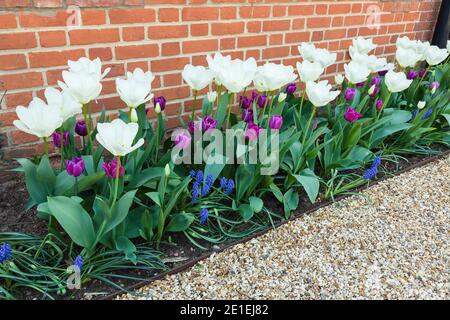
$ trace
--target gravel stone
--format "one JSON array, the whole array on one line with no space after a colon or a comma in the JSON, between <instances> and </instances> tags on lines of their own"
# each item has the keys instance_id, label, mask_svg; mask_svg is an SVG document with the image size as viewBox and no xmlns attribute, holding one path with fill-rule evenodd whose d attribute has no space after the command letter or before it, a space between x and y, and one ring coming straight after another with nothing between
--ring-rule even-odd
<instances>
[{"instance_id":1,"label":"gravel stone","mask_svg":"<svg viewBox=\"0 0 450 320\"><path fill-rule=\"evenodd\" d=\"M167 276L164 280L155 281L131 294L121 295L118 299L424 299L450 299L449 230L450 204L450 156L438 161L381 182L363 191L365 198L355 195L297 219L248 242L236 245L220 253L214 253L185 272Z\"/></svg>"}]
</instances>

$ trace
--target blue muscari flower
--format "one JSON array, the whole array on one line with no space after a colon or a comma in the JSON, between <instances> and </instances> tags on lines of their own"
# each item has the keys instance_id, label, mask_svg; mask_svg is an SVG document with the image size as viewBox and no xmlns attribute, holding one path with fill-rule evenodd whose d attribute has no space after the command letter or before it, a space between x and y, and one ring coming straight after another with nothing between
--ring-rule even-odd
<instances>
[{"instance_id":1,"label":"blue muscari flower","mask_svg":"<svg viewBox=\"0 0 450 320\"><path fill-rule=\"evenodd\" d=\"M207 208L203 208L200 213L200 223L203 224L205 223L208 217L208 210Z\"/></svg>"},{"instance_id":2,"label":"blue muscari flower","mask_svg":"<svg viewBox=\"0 0 450 320\"><path fill-rule=\"evenodd\" d=\"M227 195L231 194L233 190L235 187L234 181L231 179L229 179L227 184L224 190L225 194Z\"/></svg>"},{"instance_id":3,"label":"blue muscari flower","mask_svg":"<svg viewBox=\"0 0 450 320\"><path fill-rule=\"evenodd\" d=\"M196 176L196 174L195 170L190 170L189 175L193 180Z\"/></svg>"},{"instance_id":4,"label":"blue muscari flower","mask_svg":"<svg viewBox=\"0 0 450 320\"><path fill-rule=\"evenodd\" d=\"M195 178L198 183L201 183L203 180L203 172L200 170L198 170L196 176L196 178Z\"/></svg>"},{"instance_id":5,"label":"blue muscari flower","mask_svg":"<svg viewBox=\"0 0 450 320\"><path fill-rule=\"evenodd\" d=\"M430 108L423 114L422 119L423 120L427 119L432 113L433 112L432 108Z\"/></svg>"},{"instance_id":6,"label":"blue muscari flower","mask_svg":"<svg viewBox=\"0 0 450 320\"><path fill-rule=\"evenodd\" d=\"M192 196L192 203L196 203L200 194L200 183L196 181L193 183Z\"/></svg>"},{"instance_id":7,"label":"blue muscari flower","mask_svg":"<svg viewBox=\"0 0 450 320\"><path fill-rule=\"evenodd\" d=\"M225 177L221 177L223 178L220 178L219 183L220 181L220 187L221 189L225 189L226 186L228 181Z\"/></svg>"},{"instance_id":8,"label":"blue muscari flower","mask_svg":"<svg viewBox=\"0 0 450 320\"><path fill-rule=\"evenodd\" d=\"M412 118L414 119L417 115L419 110L417 109L416 109L411 112L412 114Z\"/></svg>"},{"instance_id":9,"label":"blue muscari flower","mask_svg":"<svg viewBox=\"0 0 450 320\"><path fill-rule=\"evenodd\" d=\"M205 180L204 185L202 191L202 197L204 197L209 194L209 193L214 181L214 177L210 174L208 174Z\"/></svg>"},{"instance_id":10,"label":"blue muscari flower","mask_svg":"<svg viewBox=\"0 0 450 320\"><path fill-rule=\"evenodd\" d=\"M12 258L12 250L10 245L6 243L2 243L2 245L0 245L0 264L2 264Z\"/></svg>"},{"instance_id":11,"label":"blue muscari flower","mask_svg":"<svg viewBox=\"0 0 450 320\"><path fill-rule=\"evenodd\" d=\"M366 180L371 180L375 178L378 172L378 168L381 163L381 158L380 156L376 156L374 159L372 166L364 172L363 177Z\"/></svg>"},{"instance_id":12,"label":"blue muscari flower","mask_svg":"<svg viewBox=\"0 0 450 320\"><path fill-rule=\"evenodd\" d=\"M73 265L77 267L79 271L81 271L84 263L83 257L80 255L78 255L75 259L73 263Z\"/></svg>"}]
</instances>

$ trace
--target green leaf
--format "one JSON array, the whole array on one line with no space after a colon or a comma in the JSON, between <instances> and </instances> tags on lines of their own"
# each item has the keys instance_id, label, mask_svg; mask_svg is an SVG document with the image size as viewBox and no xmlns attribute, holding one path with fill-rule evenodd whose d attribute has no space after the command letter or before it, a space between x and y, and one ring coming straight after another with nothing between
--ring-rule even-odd
<instances>
[{"instance_id":1,"label":"green leaf","mask_svg":"<svg viewBox=\"0 0 450 320\"><path fill-rule=\"evenodd\" d=\"M244 221L248 221L253 217L254 213L253 208L248 204L243 204L239 206L238 210L240 214Z\"/></svg>"},{"instance_id":2,"label":"green leaf","mask_svg":"<svg viewBox=\"0 0 450 320\"><path fill-rule=\"evenodd\" d=\"M136 252L136 248L134 244L127 238L123 236L119 236L117 240L116 241L116 249L125 253L125 258L135 264L137 263L137 258L135 252Z\"/></svg>"},{"instance_id":3,"label":"green leaf","mask_svg":"<svg viewBox=\"0 0 450 320\"><path fill-rule=\"evenodd\" d=\"M105 173L103 172L97 172L97 173L86 176L80 176L78 179L78 187L77 189L79 193L83 191L87 190L93 186L100 180L104 177ZM66 189L64 193L62 193L66 196L69 196L74 194L74 188L70 187L71 188Z\"/></svg>"},{"instance_id":4,"label":"green leaf","mask_svg":"<svg viewBox=\"0 0 450 320\"><path fill-rule=\"evenodd\" d=\"M314 203L318 195L320 183L318 178L314 173L313 171L308 168L305 168L301 173L297 175L293 175L300 184L302 185L306 192L312 204L313 203Z\"/></svg>"},{"instance_id":5,"label":"green leaf","mask_svg":"<svg viewBox=\"0 0 450 320\"><path fill-rule=\"evenodd\" d=\"M249 199L250 205L252 209L255 213L259 213L262 209L264 204L261 198L253 196L252 195Z\"/></svg>"},{"instance_id":6,"label":"green leaf","mask_svg":"<svg viewBox=\"0 0 450 320\"><path fill-rule=\"evenodd\" d=\"M279 202L283 202L283 195L281 191L278 186L277 186L273 183L272 182L269 186L273 194L277 199Z\"/></svg>"},{"instance_id":7,"label":"green leaf","mask_svg":"<svg viewBox=\"0 0 450 320\"><path fill-rule=\"evenodd\" d=\"M111 218L107 220L103 234L105 234L113 229L123 221L127 216L134 199L137 190L133 190L128 192L121 197L115 204L112 209L111 214Z\"/></svg>"},{"instance_id":8,"label":"green leaf","mask_svg":"<svg viewBox=\"0 0 450 320\"><path fill-rule=\"evenodd\" d=\"M388 126L390 127L384 127L380 128L375 131L374 132L372 140L370 144L370 148L375 146L384 138L396 132L404 130L412 127L413 125L409 123L397 123L399 124L395 124Z\"/></svg>"},{"instance_id":9,"label":"green leaf","mask_svg":"<svg viewBox=\"0 0 450 320\"><path fill-rule=\"evenodd\" d=\"M43 203L47 201L47 190L45 190L45 186L37 179L36 165L28 159L21 158L16 161L22 166L17 169L17 171L22 170L25 175L25 183L29 194L34 203L37 204Z\"/></svg>"},{"instance_id":10,"label":"green leaf","mask_svg":"<svg viewBox=\"0 0 450 320\"><path fill-rule=\"evenodd\" d=\"M156 204L160 207L162 207L162 206L159 194L158 192L149 192L145 194L147 196Z\"/></svg>"},{"instance_id":11,"label":"green leaf","mask_svg":"<svg viewBox=\"0 0 450 320\"><path fill-rule=\"evenodd\" d=\"M130 182L127 186L128 190L137 188L143 185L152 180L160 177L164 172L164 168L156 167L150 167L142 171L136 173L132 178Z\"/></svg>"},{"instance_id":12,"label":"green leaf","mask_svg":"<svg viewBox=\"0 0 450 320\"><path fill-rule=\"evenodd\" d=\"M224 93L226 94L222 94L221 99L220 106L219 106L217 111L216 112L215 117L218 122L217 124L217 128L220 128L224 122L227 114L228 106L228 93Z\"/></svg>"},{"instance_id":13,"label":"green leaf","mask_svg":"<svg viewBox=\"0 0 450 320\"><path fill-rule=\"evenodd\" d=\"M56 176L53 169L47 156L43 156L36 170L36 176L38 180L39 180L46 186L48 194L51 195L53 192L56 179Z\"/></svg>"},{"instance_id":14,"label":"green leaf","mask_svg":"<svg viewBox=\"0 0 450 320\"><path fill-rule=\"evenodd\" d=\"M187 230L194 220L195 218L192 214L188 213L180 213L174 215L168 224L166 230L170 232L181 232Z\"/></svg>"},{"instance_id":15,"label":"green leaf","mask_svg":"<svg viewBox=\"0 0 450 320\"><path fill-rule=\"evenodd\" d=\"M61 171L56 177L55 185L54 189L55 195L63 195L65 191L69 189L74 188L75 181L75 177L71 176L66 172L68 171Z\"/></svg>"},{"instance_id":16,"label":"green leaf","mask_svg":"<svg viewBox=\"0 0 450 320\"><path fill-rule=\"evenodd\" d=\"M168 201L167 205L164 206L165 216L168 216L177 202L179 201L181 195L187 188L191 180L191 179L188 175L179 185L171 192L171 196Z\"/></svg>"},{"instance_id":17,"label":"green leaf","mask_svg":"<svg viewBox=\"0 0 450 320\"><path fill-rule=\"evenodd\" d=\"M55 197L48 197L48 205L51 215L55 217L61 226L75 243L85 248L89 248L94 245L95 239L95 234L93 224L90 216L78 202L70 198L62 196L57 196Z\"/></svg>"},{"instance_id":18,"label":"green leaf","mask_svg":"<svg viewBox=\"0 0 450 320\"><path fill-rule=\"evenodd\" d=\"M298 206L299 200L299 196L297 192L295 192L293 188L288 190L285 194L283 198L283 202L285 215L285 217L287 220L290 216L291 211L296 210Z\"/></svg>"}]
</instances>

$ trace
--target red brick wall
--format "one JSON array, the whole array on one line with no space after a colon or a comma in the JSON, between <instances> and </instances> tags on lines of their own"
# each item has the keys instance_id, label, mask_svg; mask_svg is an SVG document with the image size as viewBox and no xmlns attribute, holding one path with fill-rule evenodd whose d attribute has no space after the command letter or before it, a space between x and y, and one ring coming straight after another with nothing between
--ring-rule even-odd
<instances>
[{"instance_id":1,"label":"red brick wall","mask_svg":"<svg viewBox=\"0 0 450 320\"><path fill-rule=\"evenodd\" d=\"M310 41L321 47L338 52L338 64L330 67L327 71L330 75L343 70L343 64L348 58L346 50L355 36L372 37L379 46L376 50L377 55L391 56L395 50L395 40L400 35L407 35L412 38L430 41L440 3L438 0L415 1L289 0L0 0L0 92L8 91L0 109L0 122L4 123L0 130L6 137L3 146L6 158L28 155L41 146L34 137L15 130L11 122L16 118L14 109L18 104L27 105L33 96L42 96L45 86L55 86L68 59L76 59L82 56L100 57L106 66L111 66L112 70L104 82L102 96L94 107L97 112L104 104L108 110L125 107L115 93L114 78L138 67L151 70L157 77L153 83L155 95L164 95L169 102L166 112L172 125L176 125L179 108L188 112L192 97L189 87L182 82L181 71L186 63L205 64L205 54L219 51L240 58L254 57L260 62L269 60L294 65L299 58L297 46L301 41ZM68 28L66 23L76 20L78 9L81 17L82 25L76 28ZM379 16L379 28L369 28L372 23L377 22Z\"/></svg>"}]
</instances>

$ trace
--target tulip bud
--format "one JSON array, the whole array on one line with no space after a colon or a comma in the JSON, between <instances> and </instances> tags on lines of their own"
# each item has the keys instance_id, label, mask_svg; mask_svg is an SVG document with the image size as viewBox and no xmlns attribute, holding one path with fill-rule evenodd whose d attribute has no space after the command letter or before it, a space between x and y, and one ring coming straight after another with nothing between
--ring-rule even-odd
<instances>
[{"instance_id":1,"label":"tulip bud","mask_svg":"<svg viewBox=\"0 0 450 320\"><path fill-rule=\"evenodd\" d=\"M286 99L287 95L286 93L282 92L281 92L278 97L278 102L280 103L284 101Z\"/></svg>"},{"instance_id":2,"label":"tulip bud","mask_svg":"<svg viewBox=\"0 0 450 320\"><path fill-rule=\"evenodd\" d=\"M132 108L131 110L131 114L130 118L131 122L136 123L138 122L138 116L136 111L135 108Z\"/></svg>"},{"instance_id":3,"label":"tulip bud","mask_svg":"<svg viewBox=\"0 0 450 320\"><path fill-rule=\"evenodd\" d=\"M377 110L381 110L383 107L383 100L379 99L378 99L376 103L376 106Z\"/></svg>"},{"instance_id":4,"label":"tulip bud","mask_svg":"<svg viewBox=\"0 0 450 320\"><path fill-rule=\"evenodd\" d=\"M157 114L161 113L161 108L159 103L158 102L155 106L155 111Z\"/></svg>"},{"instance_id":5,"label":"tulip bud","mask_svg":"<svg viewBox=\"0 0 450 320\"><path fill-rule=\"evenodd\" d=\"M371 86L368 91L368 94L372 96L374 94L376 87L375 83L374 85Z\"/></svg>"},{"instance_id":6,"label":"tulip bud","mask_svg":"<svg viewBox=\"0 0 450 320\"><path fill-rule=\"evenodd\" d=\"M166 164L164 171L165 169L165 175L166 177L170 175L170 168L169 164Z\"/></svg>"},{"instance_id":7,"label":"tulip bud","mask_svg":"<svg viewBox=\"0 0 450 320\"><path fill-rule=\"evenodd\" d=\"M425 101L419 101L417 105L418 109L423 109L425 107L426 103Z\"/></svg>"},{"instance_id":8,"label":"tulip bud","mask_svg":"<svg viewBox=\"0 0 450 320\"><path fill-rule=\"evenodd\" d=\"M341 85L343 83L344 79L344 77L340 74L339 74L335 76L335 81L336 85Z\"/></svg>"},{"instance_id":9,"label":"tulip bud","mask_svg":"<svg viewBox=\"0 0 450 320\"><path fill-rule=\"evenodd\" d=\"M440 83L436 81L432 82L430 86L431 90L432 95L433 94L435 93L438 88L439 90L440 84Z\"/></svg>"},{"instance_id":10,"label":"tulip bud","mask_svg":"<svg viewBox=\"0 0 450 320\"><path fill-rule=\"evenodd\" d=\"M217 97L217 93L216 91L212 91L207 93L207 98L209 102L210 103L214 103Z\"/></svg>"}]
</instances>

